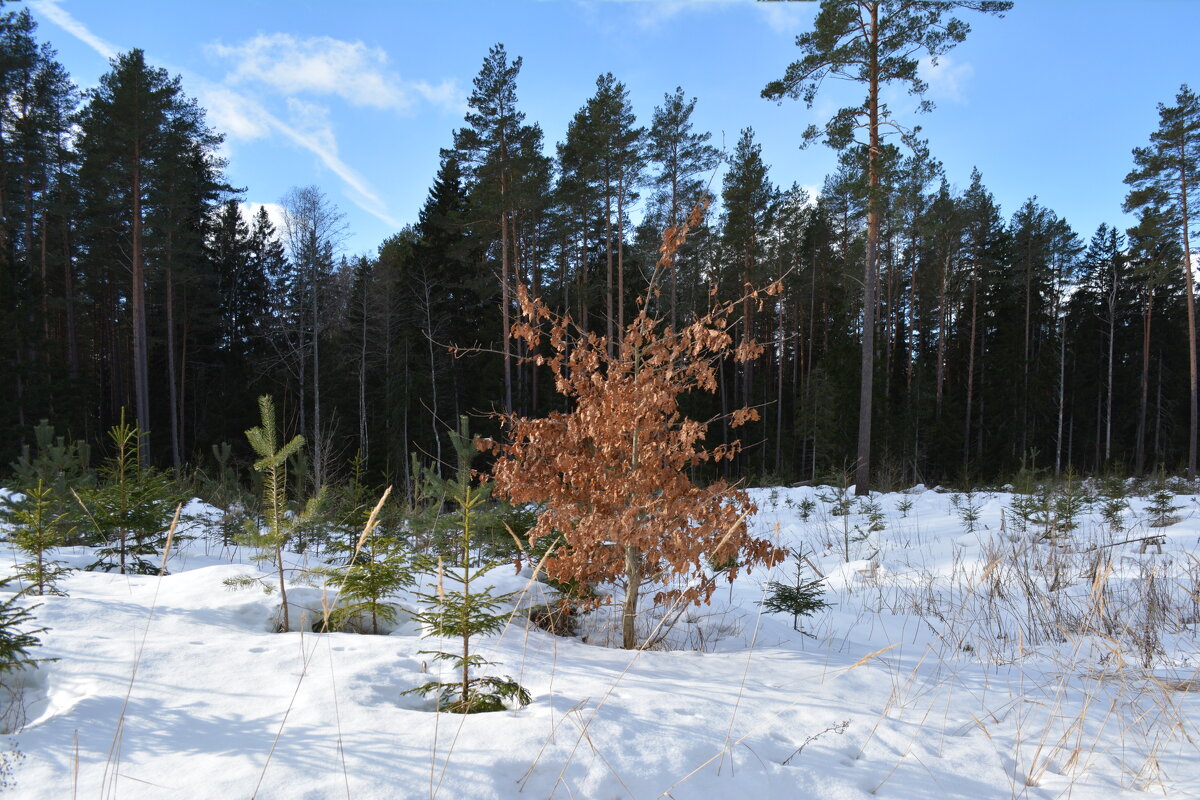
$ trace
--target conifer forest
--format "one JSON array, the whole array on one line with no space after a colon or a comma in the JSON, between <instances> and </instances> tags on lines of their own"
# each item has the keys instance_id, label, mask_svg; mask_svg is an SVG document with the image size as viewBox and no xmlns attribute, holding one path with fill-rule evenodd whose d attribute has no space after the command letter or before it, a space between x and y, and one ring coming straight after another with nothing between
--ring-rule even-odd
<instances>
[{"instance_id":1,"label":"conifer forest","mask_svg":"<svg viewBox=\"0 0 1200 800\"><path fill-rule=\"evenodd\" d=\"M689 415L704 419L750 405L759 416L736 433L720 425L709 434L721 443L740 438L744 450L720 470L729 479L809 480L869 462L873 485L997 480L1026 465L1085 472L1195 471L1195 403L1189 392L1187 236L1200 143L1200 105L1187 85L1162 101L1161 125L1130 146L1128 207L1138 212L1136 227L1077 231L1033 196L1017 208L999 208L981 174L957 189L946 182L937 156L916 136L881 138L873 149L838 128L844 117L814 121L841 157L814 197L796 186L814 176L775 175L748 128L725 153L690 118L702 91L668 86L659 106L638 120L620 78L603 74L556 143L521 110L521 58L498 44L484 55L461 127L447 132L439 170L416 220L362 256L342 252L343 223L336 202L318 185L297 186L284 198L282 223L247 213L217 154L221 138L179 80L135 50L120 54L95 90L78 91L24 11L5 9L3 249L0 368L8 380L0 399L0 464L15 460L43 418L61 434L96 445L125 409L145 433L146 460L175 470L212 465L212 447L230 443L235 462L251 458L241 433L256 420L255 396L274 395L288 424L314 444L308 467L318 485L359 455L372 479L412 482L412 459L443 472L450 465L448 433L466 413L479 431L498 432L497 412L539 416L564 405L535 352L510 336L518 286L609 340L633 318L641 302L674 327L778 280L782 291L744 304L730 326L735 339L765 347L754 362L722 361L714 394L689 398ZM709 209L649 294L664 229L682 224L698 202ZM859 453L860 397L864 373L872 385L869 450ZM863 265L869 253L877 288L864 315ZM784 97L801 89L789 76L763 92ZM865 374L863 341L872 344Z\"/></svg>"},{"instance_id":2,"label":"conifer forest","mask_svg":"<svg viewBox=\"0 0 1200 800\"><path fill-rule=\"evenodd\" d=\"M957 58L984 24L1022 46L1013 8L1036 0L746 0L778 25L777 5L811 8L749 93L801 147L830 153L830 174L796 174L764 155L762 126L709 130L699 110L730 102L704 85L635 86L647 77L602 71L563 126L536 118L544 100L526 86L539 65L500 41L483 48L440 147L423 204L409 209L364 251L335 179L300 176L275 204L233 178L227 94L146 50L109 48L63 0L0 1L0 551L0 755L0 789L31 797L689 797L1099 798L1200 795L1200 516L1196 253L1200 192L1200 99L1181 73L1126 152L1111 219L1085 231L1041 200L1058 179L1052 172L1005 208L965 150L934 145L930 71ZM73 78L54 44L70 35L110 58L99 80ZM737 8L735 0L655 5L662 18ZM351 62L369 50L331 34L315 41ZM586 18L601 19L591 3L564 3Z\"/></svg>"}]
</instances>

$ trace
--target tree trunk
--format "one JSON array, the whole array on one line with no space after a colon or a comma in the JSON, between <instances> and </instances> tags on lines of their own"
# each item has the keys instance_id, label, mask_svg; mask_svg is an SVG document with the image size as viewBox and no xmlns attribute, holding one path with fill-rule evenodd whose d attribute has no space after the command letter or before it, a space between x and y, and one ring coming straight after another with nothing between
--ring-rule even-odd
<instances>
[{"instance_id":1,"label":"tree trunk","mask_svg":"<svg viewBox=\"0 0 1200 800\"><path fill-rule=\"evenodd\" d=\"M510 321L510 280L509 239L507 210L502 207L500 220L501 232L502 267L501 284L502 321L504 388L504 411L511 415L513 408L512 374ZM505 201L505 182L502 176L501 192L502 205Z\"/></svg>"},{"instance_id":2,"label":"tree trunk","mask_svg":"<svg viewBox=\"0 0 1200 800\"><path fill-rule=\"evenodd\" d=\"M312 354L313 412L312 426L313 444L312 478L315 488L325 484L325 462L324 437L322 429L320 383L320 350L319 346L321 323L319 298L320 292L320 261L323 255L316 238L315 232L310 231L312 259L311 269L312 313L312 337L311 342Z\"/></svg>"},{"instance_id":3,"label":"tree trunk","mask_svg":"<svg viewBox=\"0 0 1200 800\"><path fill-rule=\"evenodd\" d=\"M965 481L969 475L969 458L972 426L971 421L973 406L973 400L977 311L977 302L978 266L973 264L972 281L971 319L970 325L965 418L963 452L962 476Z\"/></svg>"},{"instance_id":4,"label":"tree trunk","mask_svg":"<svg viewBox=\"0 0 1200 800\"><path fill-rule=\"evenodd\" d=\"M775 462L774 469L777 474L782 473L782 433L784 420L783 409L785 367L784 356L784 305L782 297L777 297L777 339L776 352L778 363L778 368L776 394L776 426L775 449Z\"/></svg>"},{"instance_id":5,"label":"tree trunk","mask_svg":"<svg viewBox=\"0 0 1200 800\"><path fill-rule=\"evenodd\" d=\"M177 385L177 368L175 356L174 284L172 268L168 265L166 272L166 294L165 299L166 311L167 350L170 424L172 464L177 474L182 466L182 460L180 444L180 418ZM171 247L168 243L168 260Z\"/></svg>"},{"instance_id":6,"label":"tree trunk","mask_svg":"<svg viewBox=\"0 0 1200 800\"><path fill-rule=\"evenodd\" d=\"M623 168L618 174L617 213L617 330L619 334L624 331L624 300L625 296L624 283L623 252L623 218L625 189L624 180L624 173Z\"/></svg>"},{"instance_id":7,"label":"tree trunk","mask_svg":"<svg viewBox=\"0 0 1200 800\"><path fill-rule=\"evenodd\" d=\"M283 550L281 545L276 548L276 564L278 572L278 580L281 599L282 617L282 632L290 632L290 621L288 604L284 574ZM278 513L283 514L282 509Z\"/></svg>"},{"instance_id":8,"label":"tree trunk","mask_svg":"<svg viewBox=\"0 0 1200 800\"><path fill-rule=\"evenodd\" d=\"M612 225L612 197L610 175L606 167L605 180L605 240L606 262L606 313L607 349L610 356L615 353L614 319L614 312L613 293L614 289L613 270Z\"/></svg>"},{"instance_id":9,"label":"tree trunk","mask_svg":"<svg viewBox=\"0 0 1200 800\"><path fill-rule=\"evenodd\" d=\"M622 614L622 648L627 650L637 648L635 625L640 588L642 577L642 567L640 551L635 547L631 545L625 547L625 565L626 591Z\"/></svg>"},{"instance_id":10,"label":"tree trunk","mask_svg":"<svg viewBox=\"0 0 1200 800\"><path fill-rule=\"evenodd\" d=\"M429 276L425 272L423 283L424 302L427 348L427 353L430 364L431 394L431 425L435 446L436 470L440 476L442 473L442 458L440 432L438 425L439 420L438 401L437 373L433 340L431 310L431 300L429 284Z\"/></svg>"},{"instance_id":11,"label":"tree trunk","mask_svg":"<svg viewBox=\"0 0 1200 800\"><path fill-rule=\"evenodd\" d=\"M1147 421L1149 370L1152 316L1154 296L1154 291L1152 287L1148 292L1144 314L1142 353L1142 366L1140 392L1139 414L1135 447L1135 474L1143 474L1145 467L1145 445Z\"/></svg>"},{"instance_id":12,"label":"tree trunk","mask_svg":"<svg viewBox=\"0 0 1200 800\"><path fill-rule=\"evenodd\" d=\"M1025 263L1026 270L1025 279L1024 341L1023 360L1023 381L1021 411L1021 435L1020 452L1022 457L1027 450L1028 434L1028 417L1029 377L1031 354L1031 320L1032 298L1032 229L1027 237L1027 249Z\"/></svg>"},{"instance_id":13,"label":"tree trunk","mask_svg":"<svg viewBox=\"0 0 1200 800\"><path fill-rule=\"evenodd\" d=\"M148 348L146 319L145 282L142 243L142 215L141 196L142 188L140 164L141 154L141 143L137 140L134 147L134 164L131 182L132 206L131 250L132 282L131 300L134 386L137 426L139 430L138 443L139 461L143 467L149 464L149 449L150 411L148 384Z\"/></svg>"},{"instance_id":14,"label":"tree trunk","mask_svg":"<svg viewBox=\"0 0 1200 800\"><path fill-rule=\"evenodd\" d=\"M942 261L940 275L938 310L938 338L936 348L935 381L935 420L940 421L942 410L945 365L947 310L947 289L950 255L948 254Z\"/></svg>"},{"instance_id":15,"label":"tree trunk","mask_svg":"<svg viewBox=\"0 0 1200 800\"><path fill-rule=\"evenodd\" d=\"M69 374L72 381L77 381L79 377L79 355L74 293L74 272L72 250L70 239L70 221L64 218L62 222L63 237L63 269Z\"/></svg>"},{"instance_id":16,"label":"tree trunk","mask_svg":"<svg viewBox=\"0 0 1200 800\"><path fill-rule=\"evenodd\" d=\"M678 330L677 307L678 285L678 251L671 253L669 257L670 263L669 267L670 273L670 323L672 330ZM679 214L678 187L678 157L672 159L671 182L671 202L668 226L673 228L679 224L678 218Z\"/></svg>"},{"instance_id":17,"label":"tree trunk","mask_svg":"<svg viewBox=\"0 0 1200 800\"><path fill-rule=\"evenodd\" d=\"M368 457L368 445L366 387L367 354L368 306L368 288L364 282L362 289L362 299L360 311L362 315L362 322L360 334L360 350L358 384L359 438L359 457L365 462ZM374 623L374 611L373 613L373 627Z\"/></svg>"},{"instance_id":18,"label":"tree trunk","mask_svg":"<svg viewBox=\"0 0 1200 800\"><path fill-rule=\"evenodd\" d=\"M877 252L880 223L878 158L880 154L879 111L879 43L878 4L873 4L870 9L870 75L869 98L868 201L866 258L863 297L863 323L860 380L860 399L855 493L859 496L867 496L870 490L871 431L873 403L874 336L877 271Z\"/></svg>"},{"instance_id":19,"label":"tree trunk","mask_svg":"<svg viewBox=\"0 0 1200 800\"><path fill-rule=\"evenodd\" d=\"M1056 476L1061 473L1062 443L1065 409L1065 366L1066 362L1065 355L1066 347L1065 318L1059 323L1060 333L1060 365L1058 387L1058 411L1055 458L1055 466L1054 471Z\"/></svg>"},{"instance_id":20,"label":"tree trunk","mask_svg":"<svg viewBox=\"0 0 1200 800\"><path fill-rule=\"evenodd\" d=\"M1114 370L1115 326L1116 320L1117 281L1116 264L1114 259L1113 268L1113 274L1108 303L1109 319L1107 365L1105 430L1104 461L1107 465L1111 458Z\"/></svg>"},{"instance_id":21,"label":"tree trunk","mask_svg":"<svg viewBox=\"0 0 1200 800\"><path fill-rule=\"evenodd\" d=\"M1184 248L1184 260L1183 267L1186 279L1186 303L1188 326L1189 364L1189 429L1187 479L1194 480L1196 476L1197 450L1197 409L1198 405L1197 343L1194 282L1193 278L1192 255L1190 245L1190 218L1187 186L1189 179L1187 169L1186 158L1181 158L1180 179L1183 242Z\"/></svg>"}]
</instances>

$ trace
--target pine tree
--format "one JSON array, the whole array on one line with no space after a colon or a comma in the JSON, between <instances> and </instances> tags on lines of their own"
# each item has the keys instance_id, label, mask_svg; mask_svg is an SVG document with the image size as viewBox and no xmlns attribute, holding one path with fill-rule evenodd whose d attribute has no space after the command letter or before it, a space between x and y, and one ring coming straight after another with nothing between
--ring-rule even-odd
<instances>
[{"instance_id":1,"label":"pine tree","mask_svg":"<svg viewBox=\"0 0 1200 800\"><path fill-rule=\"evenodd\" d=\"M1146 467L1156 456L1147 457L1149 418L1153 334L1156 319L1162 314L1167 303L1180 295L1184 276L1178 266L1182 259L1182 252L1178 238L1173 231L1170 217L1156 206L1148 205L1140 209L1138 223L1128 230L1130 263L1139 288L1142 323L1142 337L1139 404L1135 443L1134 470L1136 474L1144 474Z\"/></svg>"},{"instance_id":2,"label":"pine tree","mask_svg":"<svg viewBox=\"0 0 1200 800\"><path fill-rule=\"evenodd\" d=\"M52 558L51 551L64 545L74 531L67 513L56 510L60 505L52 490L39 480L37 486L26 490L22 499L14 504L6 515L15 527L9 538L30 560L17 565L16 577L26 585L25 591L42 596L49 594L60 595L66 594L57 585L58 581L71 571L63 563Z\"/></svg>"},{"instance_id":3,"label":"pine tree","mask_svg":"<svg viewBox=\"0 0 1200 800\"><path fill-rule=\"evenodd\" d=\"M168 231L187 224L179 213L181 206L190 206L197 196L211 198L220 161L213 155L222 138L208 130L202 110L183 94L180 79L147 64L143 51L136 49L116 57L96 88L91 91L79 119L80 186L89 215L87 229L89 266L111 285L110 304L116 310L119 296L128 297L136 423L141 436L139 459L150 464L147 435L150 428L150 333L147 292L154 277L166 282L177 251L165 238ZM117 288L113 263L128 265L131 281L126 294ZM189 189L180 178L184 167L202 170L203 177ZM201 219L208 214L202 202L182 216ZM178 408L171 404L172 419L177 419Z\"/></svg>"},{"instance_id":4,"label":"pine tree","mask_svg":"<svg viewBox=\"0 0 1200 800\"><path fill-rule=\"evenodd\" d=\"M89 570L117 571L121 574L153 574L161 572L161 565L152 560L162 553L175 507L181 500L167 475L142 463L138 444L143 435L138 426L127 423L123 412L120 422L108 431L114 451L100 469L101 480L97 486L77 493L83 511L96 536L96 561L88 566Z\"/></svg>"},{"instance_id":5,"label":"pine tree","mask_svg":"<svg viewBox=\"0 0 1200 800\"><path fill-rule=\"evenodd\" d=\"M687 100L681 87L677 87L673 94L665 94L663 104L655 108L646 140L646 156L658 167L651 180L655 191L651 215L656 230L682 225L690 207L700 201L705 189L704 177L715 169L720 159L719 151L709 143L712 134L694 131L692 119L697 99ZM678 327L678 307L680 260L686 256L687 248L682 249L674 255L670 268L670 326Z\"/></svg>"},{"instance_id":6,"label":"pine tree","mask_svg":"<svg viewBox=\"0 0 1200 800\"><path fill-rule=\"evenodd\" d=\"M455 132L454 145L464 171L473 181L473 204L480 216L487 219L498 228L501 269L500 273L504 383L504 409L510 412L513 406L513 384L509 329L511 308L512 246L512 219L517 205L514 196L520 173L514 167L521 140L529 135L523 123L524 114L516 108L516 80L522 64L520 56L510 63L503 44L497 44L490 49L479 74L474 80L474 89L468 101L470 109L465 118L466 126Z\"/></svg>"},{"instance_id":7,"label":"pine tree","mask_svg":"<svg viewBox=\"0 0 1200 800\"><path fill-rule=\"evenodd\" d=\"M484 479L476 482L469 466L473 448L464 417L457 432L451 433L459 463L456 478L446 482L450 498L459 510L451 524L457 528L457 539L449 564L438 558L436 591L419 593L423 607L412 616L425 626L425 635L459 640L461 647L455 651L419 651L449 664L459 677L453 681L432 681L404 692L425 695L438 694L438 710L464 714L504 710L511 703L521 707L532 701L528 691L509 676L479 676L479 669L497 665L479 654L471 643L478 637L502 632L512 614L498 611L511 602L517 593L496 594L489 585L481 589L479 582L502 562L492 561L479 565L474 564L473 552L478 516L492 491Z\"/></svg>"},{"instance_id":8,"label":"pine tree","mask_svg":"<svg viewBox=\"0 0 1200 800\"><path fill-rule=\"evenodd\" d=\"M640 182L644 161L643 148L644 128L637 127L626 87L609 72L597 77L595 94L589 99L582 110L587 127L583 134L588 152L586 156L593 165L592 178L596 183L595 190L603 205L602 223L606 277L606 332L610 342L615 340L614 332L623 328L625 293L624 244L627 212L636 195L634 189Z\"/></svg>"},{"instance_id":9,"label":"pine tree","mask_svg":"<svg viewBox=\"0 0 1200 800\"><path fill-rule=\"evenodd\" d=\"M776 197L776 190L769 180L766 165L761 156L761 146L754 142L754 131L746 127L742 132L723 179L721 242L725 255L727 275L724 283L732 289L727 296L741 296L739 345L755 339L757 301L749 295L750 288L765 283L764 260L769 232L769 215ZM748 361L740 365L740 386L735 386L732 392L741 406L754 406L754 362Z\"/></svg>"},{"instance_id":10,"label":"pine tree","mask_svg":"<svg viewBox=\"0 0 1200 800\"><path fill-rule=\"evenodd\" d=\"M248 520L243 542L260 549L261 553L255 560L271 563L281 598L281 632L291 631L286 582L287 569L284 562L284 551L300 529L312 521L320 509L325 493L323 487L316 497L309 499L301 513L291 514L287 496L288 485L287 472L288 459L300 452L305 443L304 437L298 434L281 447L278 440L274 402L269 395L259 397L260 426L247 430L246 437L259 458L253 465L255 471L262 473L263 499L262 503L263 529ZM254 578L233 579L233 585L242 586L258 583L270 592L270 585Z\"/></svg>"},{"instance_id":11,"label":"pine tree","mask_svg":"<svg viewBox=\"0 0 1200 800\"><path fill-rule=\"evenodd\" d=\"M822 0L812 31L802 34L795 39L803 57L787 67L784 78L770 82L762 91L762 97L779 101L784 97L803 100L810 109L827 75L864 84L868 93L864 104L843 108L826 123L823 131L811 125L804 135L805 144L824 136L829 144L841 150L853 143L856 128L866 126L868 136L866 177L868 186L867 235L863 286L863 323L856 492L861 495L869 494L873 401L875 317L881 218L886 199L881 183L882 127L893 123L885 105L880 102L881 87L899 82L913 94L923 95L927 86L918 76L918 53L925 53L934 60L965 39L970 27L956 17L943 21L944 15L958 7L1001 15L1012 7L1012 3L995 0L957 0L953 2L915 3L892 0ZM931 102L924 100L921 109L931 108Z\"/></svg>"},{"instance_id":12,"label":"pine tree","mask_svg":"<svg viewBox=\"0 0 1200 800\"><path fill-rule=\"evenodd\" d=\"M1187 475L1190 481L1196 477L1198 424L1198 381L1196 321L1192 253L1190 238L1196 213L1193 208L1200 185L1200 98L1184 84L1176 96L1176 106L1158 105L1160 127L1150 135L1151 145L1133 150L1135 168L1124 179L1131 189L1124 202L1124 211L1153 207L1166 212L1177 229L1182 247L1181 267L1185 276L1188 342L1189 348L1189 427Z\"/></svg>"}]
</instances>

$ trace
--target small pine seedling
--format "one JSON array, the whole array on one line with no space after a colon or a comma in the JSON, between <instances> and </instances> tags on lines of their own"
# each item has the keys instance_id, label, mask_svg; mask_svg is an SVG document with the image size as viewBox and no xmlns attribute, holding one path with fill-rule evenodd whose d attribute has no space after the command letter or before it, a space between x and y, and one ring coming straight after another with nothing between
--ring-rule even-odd
<instances>
[{"instance_id":1,"label":"small pine seedling","mask_svg":"<svg viewBox=\"0 0 1200 800\"><path fill-rule=\"evenodd\" d=\"M1166 527L1179 522L1179 517L1174 513L1182 507L1174 505L1174 494L1170 489L1164 473L1161 469L1151 487L1152 491L1146 509L1149 519L1148 526L1157 528Z\"/></svg>"},{"instance_id":2,"label":"small pine seedling","mask_svg":"<svg viewBox=\"0 0 1200 800\"><path fill-rule=\"evenodd\" d=\"M56 583L72 570L63 563L52 559L50 554L53 549L62 546L74 530L67 522L68 514L54 512L58 504L53 491L39 478L36 486L25 491L24 499L14 504L9 516L16 526L11 536L13 543L30 559L17 565L16 577L26 584L26 592L41 595L66 595Z\"/></svg>"},{"instance_id":3,"label":"small pine seedling","mask_svg":"<svg viewBox=\"0 0 1200 800\"><path fill-rule=\"evenodd\" d=\"M253 464L254 471L262 472L264 528L260 528L251 521L247 521L241 542L261 550L254 560L271 563L281 596L282 611L281 632L291 631L286 588L283 554L285 548L298 530L316 515L324 498L324 489L320 490L315 498L309 500L300 514L290 515L287 505L287 460L304 446L304 438L298 434L282 447L278 445L274 403L269 395L259 397L261 426L246 430L247 439L260 458ZM260 578L244 576L227 580L226 584L235 587L243 587L257 584L269 593L273 586Z\"/></svg>"},{"instance_id":4,"label":"small pine seedling","mask_svg":"<svg viewBox=\"0 0 1200 800\"><path fill-rule=\"evenodd\" d=\"M472 485L471 472L460 464L457 478L447 482L451 497L458 507L457 521L459 528L457 563L447 567L439 558L437 591L419 594L423 608L412 615L426 627L426 635L460 640L461 646L454 652L440 650L422 651L437 660L448 662L459 677L454 681L431 681L407 691L402 694L438 695L437 706L440 711L466 714L505 710L511 703L521 708L532 701L529 692L509 676L478 676L478 669L496 665L472 650L472 642L476 637L494 634L502 630L509 615L497 611L516 594L494 594L490 587L478 589L478 580L503 562L494 561L473 568L471 550L476 511L487 499L491 489L484 484ZM446 588L446 582L457 588Z\"/></svg>"},{"instance_id":5,"label":"small pine seedling","mask_svg":"<svg viewBox=\"0 0 1200 800\"><path fill-rule=\"evenodd\" d=\"M969 490L964 493L951 495L951 503L964 527L965 533L974 534L980 521L983 504L975 490Z\"/></svg>"},{"instance_id":6,"label":"small pine seedling","mask_svg":"<svg viewBox=\"0 0 1200 800\"><path fill-rule=\"evenodd\" d=\"M127 422L122 408L121 421L108 432L115 450L100 471L100 485L75 494L96 535L99 546L96 551L97 561L88 566L88 570L116 571L122 574L158 574L162 568L159 560L175 509L180 500L167 474L141 464L138 445L145 432Z\"/></svg>"},{"instance_id":7,"label":"small pine seedling","mask_svg":"<svg viewBox=\"0 0 1200 800\"><path fill-rule=\"evenodd\" d=\"M369 511L361 534L355 543L345 544L335 541L330 543L330 551L345 553L344 565L323 570L329 584L338 589L337 602L329 612L328 627L334 630L351 629L373 634L381 634L380 623L391 624L397 620L397 607L386 600L414 582L413 554L404 540L380 530L379 512L390 493L390 487L373 511Z\"/></svg>"},{"instance_id":8,"label":"small pine seedling","mask_svg":"<svg viewBox=\"0 0 1200 800\"><path fill-rule=\"evenodd\" d=\"M1124 514L1129 508L1129 504L1126 494L1126 484L1121 478L1115 477L1106 478L1102 483L1099 501L1099 513L1112 534L1116 535L1124 532L1126 528Z\"/></svg>"},{"instance_id":9,"label":"small pine seedling","mask_svg":"<svg viewBox=\"0 0 1200 800\"><path fill-rule=\"evenodd\" d=\"M823 597L823 578L805 580L803 576L803 553L799 550L792 550L795 568L793 581L790 585L771 580L768 584L766 597L760 603L767 611L775 613L790 613L793 618L793 629L804 634L797 623L801 616L808 616L831 605Z\"/></svg>"},{"instance_id":10,"label":"small pine seedling","mask_svg":"<svg viewBox=\"0 0 1200 800\"><path fill-rule=\"evenodd\" d=\"M46 632L47 628L22 629L34 620L33 612L37 606L27 608L19 603L20 593L9 596L0 603L0 678L9 673L52 659L36 658L31 653L32 649L42 645L38 635ZM9 577L0 581L0 591L12 581Z\"/></svg>"}]
</instances>

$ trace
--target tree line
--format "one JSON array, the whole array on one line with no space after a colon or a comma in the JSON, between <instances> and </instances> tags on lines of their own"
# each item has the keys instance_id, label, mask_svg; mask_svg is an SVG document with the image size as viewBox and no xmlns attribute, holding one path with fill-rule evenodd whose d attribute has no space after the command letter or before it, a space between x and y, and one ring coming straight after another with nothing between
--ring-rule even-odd
<instances>
[{"instance_id":1,"label":"tree line","mask_svg":"<svg viewBox=\"0 0 1200 800\"><path fill-rule=\"evenodd\" d=\"M520 287L556 315L570 315L576 336L598 335L611 344L644 307L677 329L732 301L734 347L762 345L757 360L724 359L716 366L716 392L681 399L689 417L716 420L713 446L742 439L736 458L709 467L710 477L797 480L852 473L862 462L860 413L867 375L870 481L881 484L998 479L1021 469L1142 472L1195 466L1195 343L1188 205L1200 171L1200 103L1187 87L1160 110L1161 126L1132 159L1127 205L1138 222L1125 232L1105 223L1087 239L1034 196L1006 215L975 171L965 189L951 186L939 161L916 134L861 142L835 125L820 132L839 152L838 166L814 195L773 175L750 128L723 154L692 121L698 100L676 87L640 125L623 82L604 73L553 149L519 108L520 60L493 46L474 82L463 126L449 134L433 185L415 223L391 235L369 256L344 253L346 227L334 203L315 185L289 191L278 227L261 207L252 215L223 174L221 139L179 81L134 50L116 57L96 88L80 93L23 9L0 16L0 375L0 464L13 460L42 417L68 436L98 444L126 408L136 421L145 463L208 468L226 441L247 462L243 432L258 422L254 397L274 395L287 425L312 443L298 468L316 487L334 478L353 457L372 475L406 486L422 468L454 470L450 433L464 414L482 434L499 432L498 413L538 416L565 408L538 336L513 337ZM697 223L656 280L664 231L679 231L692 218ZM731 411L757 408L757 418L731 431ZM799 84L768 85L781 97ZM962 38L925 44L932 53Z\"/></svg>"}]
</instances>

